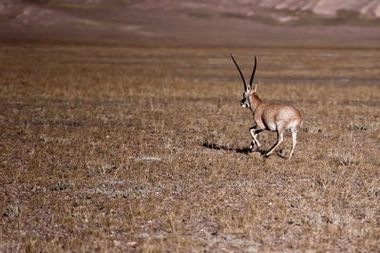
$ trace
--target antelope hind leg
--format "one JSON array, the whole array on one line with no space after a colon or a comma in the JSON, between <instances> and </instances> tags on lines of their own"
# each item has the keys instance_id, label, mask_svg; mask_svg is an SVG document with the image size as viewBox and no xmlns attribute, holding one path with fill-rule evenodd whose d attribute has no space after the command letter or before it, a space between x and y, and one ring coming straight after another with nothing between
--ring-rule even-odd
<instances>
[{"instance_id":1,"label":"antelope hind leg","mask_svg":"<svg viewBox=\"0 0 380 253\"><path fill-rule=\"evenodd\" d=\"M290 160L293 154L297 141L297 133L296 131L292 131L292 146L291 151L288 158Z\"/></svg>"},{"instance_id":2,"label":"antelope hind leg","mask_svg":"<svg viewBox=\"0 0 380 253\"><path fill-rule=\"evenodd\" d=\"M273 152L283 141L283 132L278 132L278 136L277 140L275 144L265 155L265 157L269 157Z\"/></svg>"}]
</instances>

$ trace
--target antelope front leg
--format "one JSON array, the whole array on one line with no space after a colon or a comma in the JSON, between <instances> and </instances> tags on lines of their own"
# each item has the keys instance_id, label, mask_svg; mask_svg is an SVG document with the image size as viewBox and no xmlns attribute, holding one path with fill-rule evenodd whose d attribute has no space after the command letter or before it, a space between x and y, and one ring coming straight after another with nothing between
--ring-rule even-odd
<instances>
[{"instance_id":1,"label":"antelope front leg","mask_svg":"<svg viewBox=\"0 0 380 253\"><path fill-rule=\"evenodd\" d=\"M261 132L263 130L259 129L256 129L255 127L251 127L253 128L250 128L250 133L253 139L252 143L250 147L251 151L256 143L256 145L258 148L262 145L258 142L257 138L257 134Z\"/></svg>"}]
</instances>

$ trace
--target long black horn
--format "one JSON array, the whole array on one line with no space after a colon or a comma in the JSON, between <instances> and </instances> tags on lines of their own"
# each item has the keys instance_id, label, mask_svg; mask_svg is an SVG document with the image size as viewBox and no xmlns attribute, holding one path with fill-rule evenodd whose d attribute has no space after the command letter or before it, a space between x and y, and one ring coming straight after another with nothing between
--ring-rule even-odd
<instances>
[{"instance_id":1,"label":"long black horn","mask_svg":"<svg viewBox=\"0 0 380 253\"><path fill-rule=\"evenodd\" d=\"M240 74L241 77L244 85L244 89L247 90L247 86L243 75L239 67L232 54L231 53L231 57Z\"/></svg>"},{"instance_id":2,"label":"long black horn","mask_svg":"<svg viewBox=\"0 0 380 253\"><path fill-rule=\"evenodd\" d=\"M250 83L249 84L251 89L252 89L252 85L256 70L257 64L257 59L255 55L254 60L255 61L254 64L253 71L250 79Z\"/></svg>"}]
</instances>

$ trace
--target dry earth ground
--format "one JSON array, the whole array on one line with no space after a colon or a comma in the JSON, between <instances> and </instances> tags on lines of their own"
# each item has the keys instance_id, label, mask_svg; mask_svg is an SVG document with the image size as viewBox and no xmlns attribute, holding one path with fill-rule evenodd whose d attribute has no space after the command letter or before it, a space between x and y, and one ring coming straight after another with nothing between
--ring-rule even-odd
<instances>
[{"instance_id":1,"label":"dry earth ground","mask_svg":"<svg viewBox=\"0 0 380 253\"><path fill-rule=\"evenodd\" d=\"M380 143L380 51L363 49L217 48L84 47L80 45L20 45L2 44L0 48L0 157L1 161L0 176L0 252L119 251L159 252L163 251L198 252L203 250L219 252L228 251L263 252L273 251L304 252L347 251L380 252ZM249 112L239 107L242 90L241 81L229 57L230 52L235 53L247 75L251 68L252 55L257 54L259 61L258 72L259 92L263 98L294 104L304 112L305 120L293 161L286 161L276 154L265 160L258 152L246 153L250 140L248 129L253 124ZM274 133L262 133L260 138L267 149L277 138ZM289 153L290 139L287 134L281 153Z\"/></svg>"}]
</instances>

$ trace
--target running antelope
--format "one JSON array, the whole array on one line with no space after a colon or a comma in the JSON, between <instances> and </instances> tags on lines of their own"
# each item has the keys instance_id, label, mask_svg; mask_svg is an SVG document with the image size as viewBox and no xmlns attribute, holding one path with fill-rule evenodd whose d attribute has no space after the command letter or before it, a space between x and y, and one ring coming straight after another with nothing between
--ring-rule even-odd
<instances>
[{"instance_id":1,"label":"running antelope","mask_svg":"<svg viewBox=\"0 0 380 253\"><path fill-rule=\"evenodd\" d=\"M297 131L302 124L302 116L299 110L290 105L278 104L270 102L264 102L257 94L257 83L252 87L257 65L257 60L254 56L254 65L249 84L249 86L247 86L245 79L240 68L232 55L231 57L242 79L244 86L243 98L240 103L243 108L248 108L252 111L254 120L254 126L250 128L250 133L253 139L250 149L253 150L255 144L258 149L261 145L258 140L258 134L264 130L277 132L277 142L265 153L265 157L270 156L274 151L283 141L283 136L285 131L290 131L292 134L292 147L288 159L291 159L297 142Z\"/></svg>"}]
</instances>

